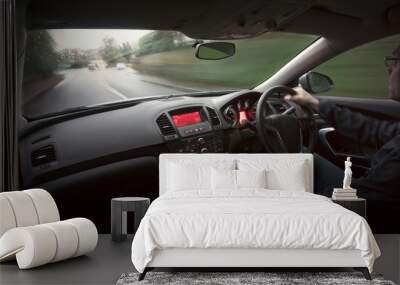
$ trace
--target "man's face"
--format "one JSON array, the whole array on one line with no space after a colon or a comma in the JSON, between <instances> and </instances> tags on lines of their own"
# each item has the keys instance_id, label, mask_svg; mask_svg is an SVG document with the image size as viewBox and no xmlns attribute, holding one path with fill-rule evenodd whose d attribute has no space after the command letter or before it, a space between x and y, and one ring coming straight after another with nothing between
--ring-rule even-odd
<instances>
[{"instance_id":1,"label":"man's face","mask_svg":"<svg viewBox=\"0 0 400 285\"><path fill-rule=\"evenodd\" d=\"M398 59L396 62L389 66L388 65L389 83L389 97L394 100L400 101L400 62ZM394 58L395 57L400 57L400 45L393 53Z\"/></svg>"}]
</instances>

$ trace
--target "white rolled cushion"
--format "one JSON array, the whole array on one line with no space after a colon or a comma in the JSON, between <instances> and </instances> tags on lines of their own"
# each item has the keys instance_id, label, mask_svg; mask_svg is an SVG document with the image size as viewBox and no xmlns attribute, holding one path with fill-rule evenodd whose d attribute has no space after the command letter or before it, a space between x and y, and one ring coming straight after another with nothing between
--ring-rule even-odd
<instances>
[{"instance_id":1,"label":"white rolled cushion","mask_svg":"<svg viewBox=\"0 0 400 285\"><path fill-rule=\"evenodd\" d=\"M38 216L36 209L30 196L22 191L13 191L9 192L4 192L0 194L7 199L10 203L12 209L15 216L16 226L18 227L22 227L36 225L39 223Z\"/></svg>"},{"instance_id":2,"label":"white rolled cushion","mask_svg":"<svg viewBox=\"0 0 400 285\"><path fill-rule=\"evenodd\" d=\"M11 207L10 203L7 198L0 194L0 237L6 232L10 229L17 227L15 218L12 207Z\"/></svg>"},{"instance_id":3,"label":"white rolled cushion","mask_svg":"<svg viewBox=\"0 0 400 285\"><path fill-rule=\"evenodd\" d=\"M5 233L0 239L0 261L7 260L15 256L16 256L17 262L20 269L27 269L45 264L51 262L56 253L57 244L56 237L52 230L42 225L38 225L34 226L13 228Z\"/></svg>"},{"instance_id":4,"label":"white rolled cushion","mask_svg":"<svg viewBox=\"0 0 400 285\"><path fill-rule=\"evenodd\" d=\"M94 224L89 220L82 217L63 221L26 227L20 227L14 228L6 232L0 239L0 261L12 260L15 256L20 269L26 269L40 266L45 264L83 255L95 249L98 239L97 230Z\"/></svg>"},{"instance_id":5,"label":"white rolled cushion","mask_svg":"<svg viewBox=\"0 0 400 285\"><path fill-rule=\"evenodd\" d=\"M73 257L76 253L78 249L78 245L79 241L78 233L73 225L70 223L63 221L62 222L58 222L43 224L43 226L48 228L52 230L56 237L57 245L57 249L53 259L52 258L51 262L55 262Z\"/></svg>"},{"instance_id":6,"label":"white rolled cushion","mask_svg":"<svg viewBox=\"0 0 400 285\"><path fill-rule=\"evenodd\" d=\"M237 189L246 188L256 188L258 189L263 188L263 189L267 187L267 173L265 169L261 170L236 170L236 177Z\"/></svg>"},{"instance_id":7,"label":"white rolled cushion","mask_svg":"<svg viewBox=\"0 0 400 285\"><path fill-rule=\"evenodd\" d=\"M92 251L96 248L98 240L98 234L96 226L89 220L85 218L75 218L67 220L63 222L69 223L74 226L78 234L78 247L74 255L74 257L82 255L88 253Z\"/></svg>"},{"instance_id":8,"label":"white rolled cushion","mask_svg":"<svg viewBox=\"0 0 400 285\"><path fill-rule=\"evenodd\" d=\"M36 209L37 215L38 215L39 223L40 224L55 222L60 220L59 212L56 204L52 196L46 191L42 189L31 189L23 191L23 192L29 195L33 202Z\"/></svg>"}]
</instances>

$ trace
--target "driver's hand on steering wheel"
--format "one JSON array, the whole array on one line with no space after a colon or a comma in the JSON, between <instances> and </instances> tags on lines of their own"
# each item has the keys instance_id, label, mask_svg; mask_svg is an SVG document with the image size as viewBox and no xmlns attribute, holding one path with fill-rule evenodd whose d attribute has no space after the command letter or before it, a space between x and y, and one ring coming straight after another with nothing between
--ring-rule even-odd
<instances>
[{"instance_id":1,"label":"driver's hand on steering wheel","mask_svg":"<svg viewBox=\"0 0 400 285\"><path fill-rule=\"evenodd\" d=\"M297 87L293 88L296 92L296 94L294 95L287 95L283 98L288 101L292 101L300 105L307 106L313 108L314 110L318 110L319 108L319 100L313 96L301 87Z\"/></svg>"}]
</instances>

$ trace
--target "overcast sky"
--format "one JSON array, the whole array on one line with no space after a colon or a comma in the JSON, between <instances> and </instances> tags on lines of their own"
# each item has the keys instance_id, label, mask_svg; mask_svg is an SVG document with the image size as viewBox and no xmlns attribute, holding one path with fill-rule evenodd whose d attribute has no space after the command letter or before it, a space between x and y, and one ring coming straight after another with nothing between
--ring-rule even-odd
<instances>
[{"instance_id":1,"label":"overcast sky","mask_svg":"<svg viewBox=\"0 0 400 285\"><path fill-rule=\"evenodd\" d=\"M55 40L57 44L57 49L71 48L92 49L99 48L102 43L102 39L105 37L112 37L117 40L117 44L120 44L124 42L135 43L141 37L145 34L151 32L150 30L112 30L86 29L67 29L63 30L51 30L50 32Z\"/></svg>"}]
</instances>

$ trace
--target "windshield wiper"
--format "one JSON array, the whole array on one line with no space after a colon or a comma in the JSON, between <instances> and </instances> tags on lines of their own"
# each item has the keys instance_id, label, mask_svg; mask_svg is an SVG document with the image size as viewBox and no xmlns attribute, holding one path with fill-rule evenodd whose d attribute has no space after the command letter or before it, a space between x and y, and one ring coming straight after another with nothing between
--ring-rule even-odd
<instances>
[{"instance_id":1,"label":"windshield wiper","mask_svg":"<svg viewBox=\"0 0 400 285\"><path fill-rule=\"evenodd\" d=\"M200 91L191 93L187 93L172 95L170 96L177 97L181 97L185 96L190 97L207 97L214 96L223 95L231 93L238 91L239 90L220 90L216 91Z\"/></svg>"},{"instance_id":2,"label":"windshield wiper","mask_svg":"<svg viewBox=\"0 0 400 285\"><path fill-rule=\"evenodd\" d=\"M174 94L155 96L151 96L143 97L128 99L120 101L114 101L106 103L103 103L92 105L75 107L66 109L61 111L48 113L47 114L34 117L27 117L28 121L33 121L38 120L70 114L74 114L86 111L106 110L126 106L126 107L140 103L148 101L159 100L167 100L172 98L181 97L202 97L215 96L222 95L234 92L237 90L223 90L221 91L202 91L190 93Z\"/></svg>"},{"instance_id":3,"label":"windshield wiper","mask_svg":"<svg viewBox=\"0 0 400 285\"><path fill-rule=\"evenodd\" d=\"M166 96L152 96L146 97L135 98L119 101L114 101L106 103L102 103L93 105L74 107L65 109L61 111L53 112L33 117L27 117L28 120L31 121L44 119L69 114L79 113L85 111L92 110L96 110L107 109L112 107L127 106L133 105L141 102L160 99L164 98Z\"/></svg>"}]
</instances>

